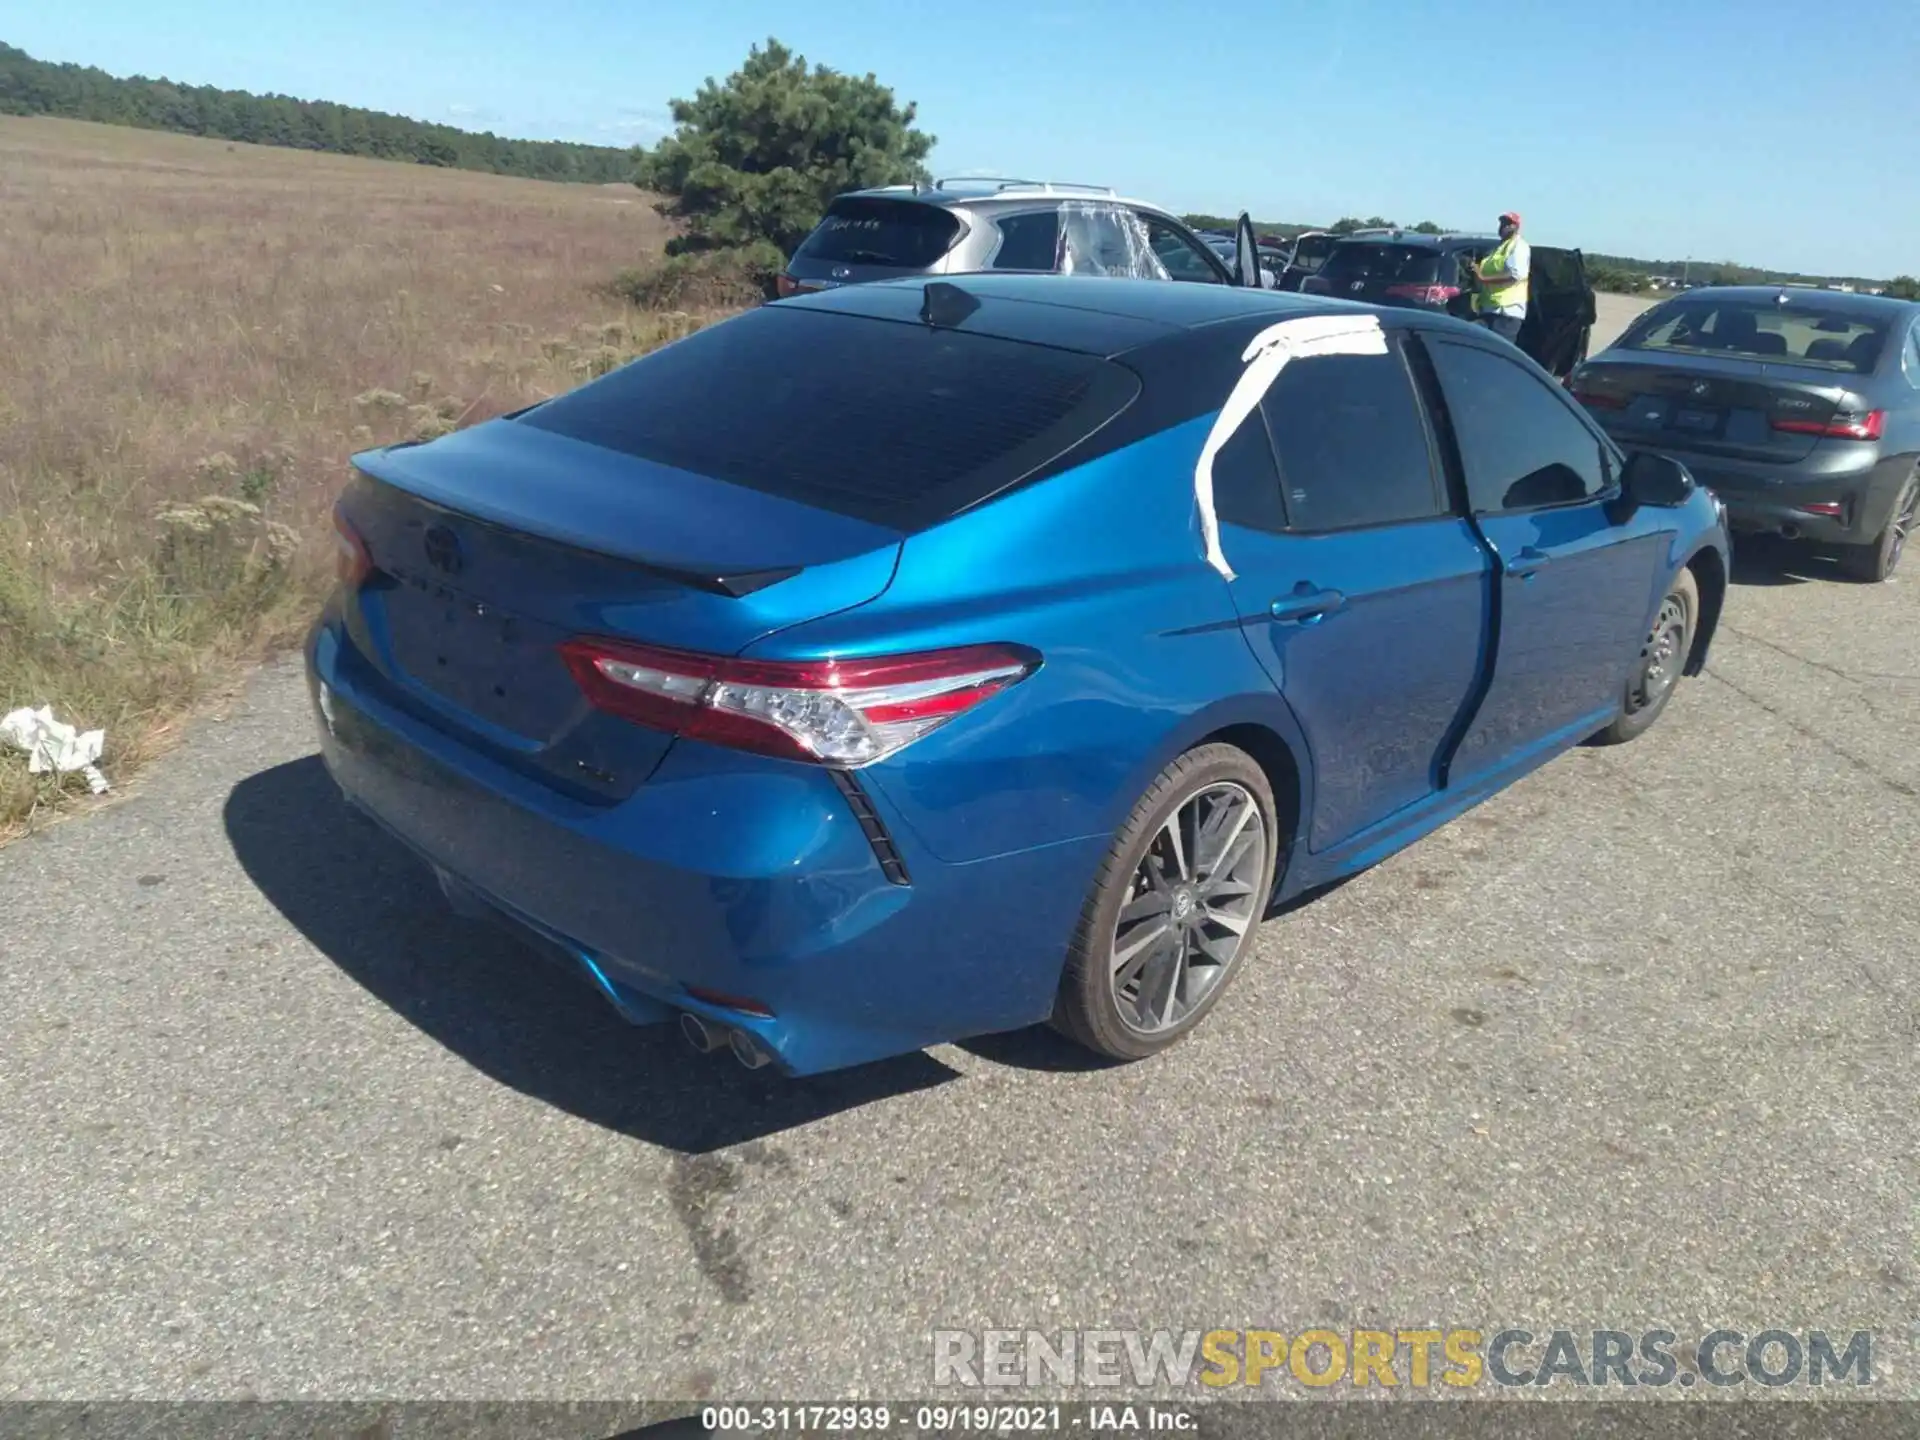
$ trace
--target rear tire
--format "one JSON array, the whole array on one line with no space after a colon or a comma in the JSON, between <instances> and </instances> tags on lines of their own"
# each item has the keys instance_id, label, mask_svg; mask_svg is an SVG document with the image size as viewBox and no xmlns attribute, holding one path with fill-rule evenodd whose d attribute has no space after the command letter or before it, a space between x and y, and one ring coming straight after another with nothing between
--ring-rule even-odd
<instances>
[{"instance_id":1,"label":"rear tire","mask_svg":"<svg viewBox=\"0 0 1920 1440\"><path fill-rule=\"evenodd\" d=\"M1656 722L1677 688L1691 651L1699 620L1700 602L1697 582L1691 570L1683 569L1675 578L1661 604L1652 629L1626 683L1621 714L1593 739L1603 745L1627 743L1645 732Z\"/></svg>"},{"instance_id":2,"label":"rear tire","mask_svg":"<svg viewBox=\"0 0 1920 1440\"><path fill-rule=\"evenodd\" d=\"M1058 1031L1088 1049L1115 1060L1138 1061L1168 1048L1203 1021L1243 965L1270 898L1281 845L1272 790L1263 769L1243 751L1225 744L1208 744L1187 752L1166 768L1138 802L1103 862L1071 944L1051 1022Z\"/></svg>"},{"instance_id":3,"label":"rear tire","mask_svg":"<svg viewBox=\"0 0 1920 1440\"><path fill-rule=\"evenodd\" d=\"M1869 544L1847 548L1842 557L1843 568L1854 579L1871 584L1882 583L1892 576L1897 567L1920 510L1920 469L1916 469L1897 497L1887 525L1879 537Z\"/></svg>"}]
</instances>

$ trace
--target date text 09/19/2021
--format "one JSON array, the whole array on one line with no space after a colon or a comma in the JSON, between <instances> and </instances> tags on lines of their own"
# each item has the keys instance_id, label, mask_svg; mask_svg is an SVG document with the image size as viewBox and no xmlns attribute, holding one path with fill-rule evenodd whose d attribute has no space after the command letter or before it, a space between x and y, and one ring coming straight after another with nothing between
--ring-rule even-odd
<instances>
[{"instance_id":1,"label":"date text 09/19/2021","mask_svg":"<svg viewBox=\"0 0 1920 1440\"><path fill-rule=\"evenodd\" d=\"M1199 1428L1191 1408L1160 1405L1098 1403L1073 1405L928 1404L908 1407L883 1404L720 1406L705 1407L700 1418L705 1431L748 1434L813 1433L873 1434L894 1431L910 1434L979 1434L1083 1432L1190 1432Z\"/></svg>"}]
</instances>

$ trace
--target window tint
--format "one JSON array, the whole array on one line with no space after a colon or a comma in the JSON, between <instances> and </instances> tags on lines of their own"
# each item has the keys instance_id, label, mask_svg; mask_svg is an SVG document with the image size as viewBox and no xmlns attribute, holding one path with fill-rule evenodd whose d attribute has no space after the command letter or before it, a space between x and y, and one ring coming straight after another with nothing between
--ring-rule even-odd
<instances>
[{"instance_id":1,"label":"window tint","mask_svg":"<svg viewBox=\"0 0 1920 1440\"><path fill-rule=\"evenodd\" d=\"M1213 460L1215 512L1220 521L1278 533L1286 528L1286 518L1281 495L1281 486L1266 422L1258 409L1244 420Z\"/></svg>"},{"instance_id":2,"label":"window tint","mask_svg":"<svg viewBox=\"0 0 1920 1440\"><path fill-rule=\"evenodd\" d=\"M907 531L937 522L1019 481L1116 415L1139 390L1133 373L1095 356L944 329L772 304L695 333L526 413L519 422L612 450Z\"/></svg>"},{"instance_id":3,"label":"window tint","mask_svg":"<svg viewBox=\"0 0 1920 1440\"><path fill-rule=\"evenodd\" d=\"M1319 356L1286 365L1263 401L1280 469L1287 512L1294 529L1317 531L1408 521L1434 516L1444 508L1435 481L1426 431L1403 361L1396 350L1384 356Z\"/></svg>"},{"instance_id":4,"label":"window tint","mask_svg":"<svg viewBox=\"0 0 1920 1440\"><path fill-rule=\"evenodd\" d=\"M1053 271L1057 262L1059 228L1057 211L1050 209L1041 212L1004 216L996 222L1002 237L1000 246L992 262L992 268L1004 270Z\"/></svg>"},{"instance_id":5,"label":"window tint","mask_svg":"<svg viewBox=\"0 0 1920 1440\"><path fill-rule=\"evenodd\" d=\"M1442 341L1428 344L1464 464L1470 504L1479 513L1529 509L1587 499L1605 490L1608 483L1601 443L1557 392L1516 363L1484 349Z\"/></svg>"},{"instance_id":6,"label":"window tint","mask_svg":"<svg viewBox=\"0 0 1920 1440\"><path fill-rule=\"evenodd\" d=\"M1224 283L1220 274L1208 261L1196 245L1158 216L1143 213L1141 217L1146 226L1151 246L1172 280L1199 283Z\"/></svg>"},{"instance_id":7,"label":"window tint","mask_svg":"<svg viewBox=\"0 0 1920 1440\"><path fill-rule=\"evenodd\" d=\"M929 267L949 250L960 232L960 221L945 208L913 202L868 198L847 198L834 201L818 226L801 245L793 258L833 263L868 264L914 269Z\"/></svg>"}]
</instances>

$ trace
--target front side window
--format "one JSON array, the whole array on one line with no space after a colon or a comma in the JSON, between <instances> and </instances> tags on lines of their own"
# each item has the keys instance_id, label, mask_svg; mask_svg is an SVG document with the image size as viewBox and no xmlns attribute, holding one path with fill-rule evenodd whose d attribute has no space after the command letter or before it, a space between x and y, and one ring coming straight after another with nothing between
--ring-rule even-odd
<instances>
[{"instance_id":1,"label":"front side window","mask_svg":"<svg viewBox=\"0 0 1920 1440\"><path fill-rule=\"evenodd\" d=\"M1163 219L1144 212L1141 217L1146 227L1151 247L1172 280L1196 283L1225 283L1219 270L1210 262L1197 245Z\"/></svg>"},{"instance_id":2,"label":"front side window","mask_svg":"<svg viewBox=\"0 0 1920 1440\"><path fill-rule=\"evenodd\" d=\"M1059 206L1059 222L1061 229L1060 270L1064 274L1164 280L1171 277L1153 249L1145 224L1133 210L1107 202L1069 201Z\"/></svg>"},{"instance_id":3,"label":"front side window","mask_svg":"<svg viewBox=\"0 0 1920 1440\"><path fill-rule=\"evenodd\" d=\"M1385 355L1330 355L1296 360L1283 369L1263 401L1279 465L1290 526L1295 530L1327 531L1428 519L1446 508L1434 472L1427 431L1404 362L1396 346Z\"/></svg>"},{"instance_id":4,"label":"front side window","mask_svg":"<svg viewBox=\"0 0 1920 1440\"><path fill-rule=\"evenodd\" d=\"M1609 482L1602 443L1558 392L1516 362L1476 346L1442 341L1428 345L1460 452L1471 508L1483 514L1528 510L1589 500L1606 491Z\"/></svg>"}]
</instances>

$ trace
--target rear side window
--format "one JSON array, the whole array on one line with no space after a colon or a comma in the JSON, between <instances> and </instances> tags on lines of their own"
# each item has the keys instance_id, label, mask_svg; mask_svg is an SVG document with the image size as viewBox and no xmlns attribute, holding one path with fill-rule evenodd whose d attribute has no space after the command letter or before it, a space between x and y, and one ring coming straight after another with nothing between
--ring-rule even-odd
<instances>
[{"instance_id":1,"label":"rear side window","mask_svg":"<svg viewBox=\"0 0 1920 1440\"><path fill-rule=\"evenodd\" d=\"M1286 514L1282 503L1280 482L1265 418L1258 409L1247 416L1214 457L1212 470L1215 511L1220 521L1278 533L1286 529Z\"/></svg>"},{"instance_id":2,"label":"rear side window","mask_svg":"<svg viewBox=\"0 0 1920 1440\"><path fill-rule=\"evenodd\" d=\"M1278 459L1289 523L1295 530L1327 531L1428 519L1446 508L1433 468L1426 428L1403 360L1396 347L1384 356L1321 356L1295 362L1284 368L1262 402Z\"/></svg>"},{"instance_id":3,"label":"rear side window","mask_svg":"<svg viewBox=\"0 0 1920 1440\"><path fill-rule=\"evenodd\" d=\"M836 199L818 226L796 251L794 258L833 263L880 265L908 269L926 269L946 254L962 231L958 218L945 208L908 201L868 198Z\"/></svg>"},{"instance_id":4,"label":"rear side window","mask_svg":"<svg viewBox=\"0 0 1920 1440\"><path fill-rule=\"evenodd\" d=\"M1605 490L1609 482L1600 441L1554 389L1515 362L1477 347L1439 341L1428 345L1460 452L1471 506L1476 513L1497 513L1532 509L1589 500Z\"/></svg>"},{"instance_id":5,"label":"rear side window","mask_svg":"<svg viewBox=\"0 0 1920 1440\"><path fill-rule=\"evenodd\" d=\"M1902 356L1903 370L1908 381L1915 389L1920 389L1920 328L1909 332Z\"/></svg>"},{"instance_id":6,"label":"rear side window","mask_svg":"<svg viewBox=\"0 0 1920 1440\"><path fill-rule=\"evenodd\" d=\"M1059 223L1056 211L1049 209L1041 212L1004 216L995 223L1003 238L990 267L998 270L1053 271L1058 260Z\"/></svg>"},{"instance_id":7,"label":"rear side window","mask_svg":"<svg viewBox=\"0 0 1920 1440\"><path fill-rule=\"evenodd\" d=\"M1082 440L1126 407L1139 388L1133 372L1094 356L943 329L780 305L761 307L696 333L526 413L517 423L907 532L941 521L1024 478Z\"/></svg>"}]
</instances>

